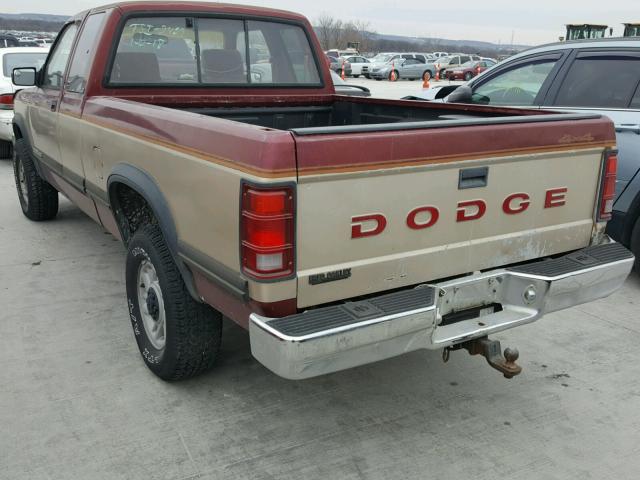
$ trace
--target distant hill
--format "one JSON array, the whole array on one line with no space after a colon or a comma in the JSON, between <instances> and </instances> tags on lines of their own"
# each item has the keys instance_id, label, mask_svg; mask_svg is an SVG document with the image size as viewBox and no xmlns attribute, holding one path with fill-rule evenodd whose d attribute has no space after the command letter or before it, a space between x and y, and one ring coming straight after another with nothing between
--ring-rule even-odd
<instances>
[{"instance_id":1,"label":"distant hill","mask_svg":"<svg viewBox=\"0 0 640 480\"><path fill-rule=\"evenodd\" d=\"M59 31L63 24L70 17L66 16L45 14L28 13L10 14L0 13L0 31L5 30L30 31L37 32L55 32Z\"/></svg>"},{"instance_id":2,"label":"distant hill","mask_svg":"<svg viewBox=\"0 0 640 480\"><path fill-rule=\"evenodd\" d=\"M527 45L513 45L497 44L485 41L469 40L458 40L430 37L411 37L398 35L394 35L371 33L370 38L377 40L382 43L408 43L416 45L417 50L421 46L429 50L439 46L441 50L450 51L462 51L466 53L487 52L509 50L520 51L531 47Z\"/></svg>"}]
</instances>

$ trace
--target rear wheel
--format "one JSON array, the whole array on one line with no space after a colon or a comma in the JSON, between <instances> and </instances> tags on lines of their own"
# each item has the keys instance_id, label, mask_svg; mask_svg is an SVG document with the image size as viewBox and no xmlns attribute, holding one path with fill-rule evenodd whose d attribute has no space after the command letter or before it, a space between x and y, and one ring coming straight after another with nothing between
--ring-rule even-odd
<instances>
[{"instance_id":1,"label":"rear wheel","mask_svg":"<svg viewBox=\"0 0 640 480\"><path fill-rule=\"evenodd\" d=\"M189 293L158 226L151 224L140 228L129 242L126 264L126 285L129 313L136 341L144 361L151 371L164 380L177 380L189 378L210 369L214 363L220 348L222 324L222 315L207 305L195 301Z\"/></svg>"},{"instance_id":2,"label":"rear wheel","mask_svg":"<svg viewBox=\"0 0 640 480\"><path fill-rule=\"evenodd\" d=\"M427 70L423 73L422 78L423 81L428 81L431 79L432 75L431 71Z\"/></svg>"},{"instance_id":3,"label":"rear wheel","mask_svg":"<svg viewBox=\"0 0 640 480\"><path fill-rule=\"evenodd\" d=\"M58 211L58 193L53 186L40 177L36 170L30 155L29 149L24 139L17 139L15 146L15 151L13 163L15 181L20 204L23 214L28 218L35 221L41 221L53 219L56 215Z\"/></svg>"},{"instance_id":4,"label":"rear wheel","mask_svg":"<svg viewBox=\"0 0 640 480\"><path fill-rule=\"evenodd\" d=\"M467 81L471 80L473 78L473 74L470 72L466 72L464 75L464 80Z\"/></svg>"},{"instance_id":5,"label":"rear wheel","mask_svg":"<svg viewBox=\"0 0 640 480\"><path fill-rule=\"evenodd\" d=\"M0 159L6 159L11 158L12 154L12 146L11 142L7 141L0 140Z\"/></svg>"}]
</instances>

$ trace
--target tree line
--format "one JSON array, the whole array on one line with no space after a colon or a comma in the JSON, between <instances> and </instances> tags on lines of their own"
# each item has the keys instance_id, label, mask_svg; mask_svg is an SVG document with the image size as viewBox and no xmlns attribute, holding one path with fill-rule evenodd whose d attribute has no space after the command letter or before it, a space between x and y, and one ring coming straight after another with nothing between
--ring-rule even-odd
<instances>
[{"instance_id":1,"label":"tree line","mask_svg":"<svg viewBox=\"0 0 640 480\"><path fill-rule=\"evenodd\" d=\"M318 37L323 50L336 49L345 50L350 42L359 42L359 52L366 53L416 51L426 52L441 51L470 53L488 57L495 57L505 53L507 49L502 49L497 46L493 47L489 45L482 47L449 42L445 39L437 39L417 38L413 41L387 38L382 37L372 30L369 22L363 21L352 22L348 21L343 21L328 14L321 14L314 22L314 29Z\"/></svg>"}]
</instances>

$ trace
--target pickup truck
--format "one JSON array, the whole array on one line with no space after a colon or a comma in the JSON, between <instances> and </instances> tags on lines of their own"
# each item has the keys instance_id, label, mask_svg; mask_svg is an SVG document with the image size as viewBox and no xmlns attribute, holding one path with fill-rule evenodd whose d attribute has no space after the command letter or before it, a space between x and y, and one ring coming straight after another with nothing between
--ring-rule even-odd
<instances>
[{"instance_id":1,"label":"pickup truck","mask_svg":"<svg viewBox=\"0 0 640 480\"><path fill-rule=\"evenodd\" d=\"M248 329L252 355L282 378L303 379L380 360L418 349L442 349L445 358L456 348L484 356L490 365L509 378L520 372L517 350L505 349L488 335L538 320L542 315L610 295L624 282L632 267L634 255L604 234L615 186L616 158L614 125L604 116L342 96L336 94L318 41L305 17L284 11L213 3L131 2L96 8L76 15L64 25L42 68L15 68L12 80L23 88L15 97L13 162L19 201L25 217L38 222L56 217L60 192L126 245L126 293L131 325L145 364L166 381L185 378L211 368L219 351L223 316Z\"/></svg>"}]
</instances>

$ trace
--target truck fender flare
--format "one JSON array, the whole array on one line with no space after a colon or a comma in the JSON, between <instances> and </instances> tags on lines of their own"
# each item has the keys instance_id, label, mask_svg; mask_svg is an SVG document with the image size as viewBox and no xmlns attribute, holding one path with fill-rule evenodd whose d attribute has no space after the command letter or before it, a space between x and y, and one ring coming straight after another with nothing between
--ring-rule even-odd
<instances>
[{"instance_id":1,"label":"truck fender flare","mask_svg":"<svg viewBox=\"0 0 640 480\"><path fill-rule=\"evenodd\" d=\"M20 138L25 141L31 154L31 159L39 176L43 177L43 176L39 159L33 152L33 147L27 126L27 119L23 117L22 113L18 112L14 112L13 123L14 138L14 142ZM19 132L20 133L20 137L16 134Z\"/></svg>"},{"instance_id":2,"label":"truck fender flare","mask_svg":"<svg viewBox=\"0 0 640 480\"><path fill-rule=\"evenodd\" d=\"M178 254L178 238L175 223L167 202L155 180L146 172L130 164L118 163L113 169L107 180L107 190L110 204L115 216L117 205L114 196L114 184L122 183L141 195L150 207L158 223L173 259L181 274L189 292L196 301L203 302L197 292L191 271L180 258ZM122 238L124 238L120 223L116 221Z\"/></svg>"}]
</instances>

